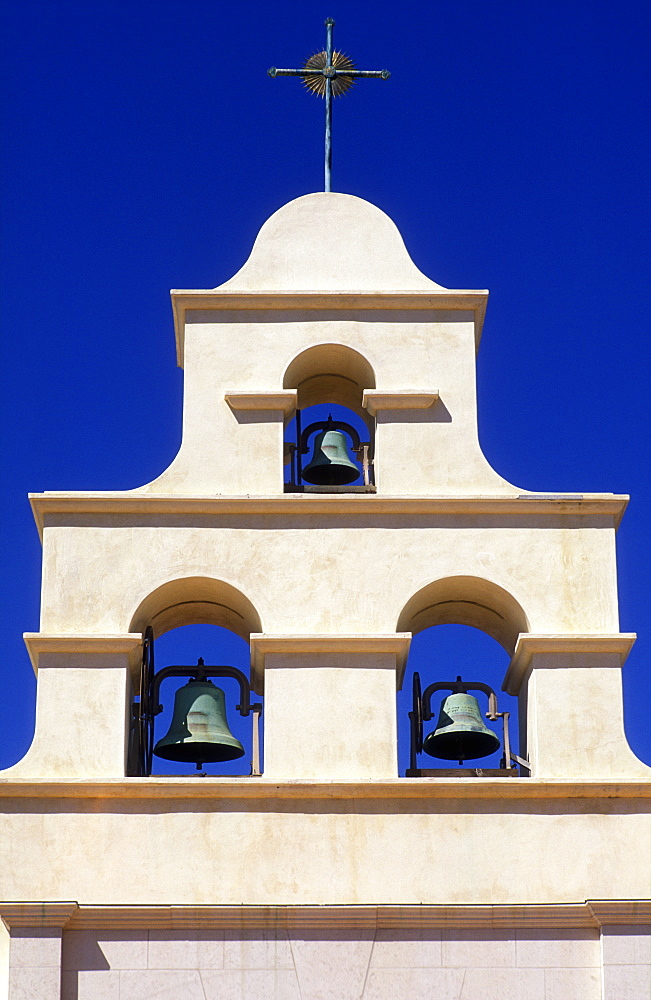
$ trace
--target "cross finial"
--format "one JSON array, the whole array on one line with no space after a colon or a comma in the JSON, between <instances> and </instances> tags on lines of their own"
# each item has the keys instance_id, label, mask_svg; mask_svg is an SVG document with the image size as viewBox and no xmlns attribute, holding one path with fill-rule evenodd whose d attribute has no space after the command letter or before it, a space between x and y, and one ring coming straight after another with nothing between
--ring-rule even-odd
<instances>
[{"instance_id":1,"label":"cross finial","mask_svg":"<svg viewBox=\"0 0 651 1000\"><path fill-rule=\"evenodd\" d=\"M299 76L303 78L306 88L313 93L325 98L325 192L331 192L332 143L331 138L332 116L332 96L341 96L351 88L357 78L366 77L389 79L390 73L386 70L372 71L355 69L352 60L342 52L333 51L333 29L335 22L331 17L325 20L326 34L326 49L308 58L302 69L280 69L273 67L268 70L268 76Z\"/></svg>"}]
</instances>

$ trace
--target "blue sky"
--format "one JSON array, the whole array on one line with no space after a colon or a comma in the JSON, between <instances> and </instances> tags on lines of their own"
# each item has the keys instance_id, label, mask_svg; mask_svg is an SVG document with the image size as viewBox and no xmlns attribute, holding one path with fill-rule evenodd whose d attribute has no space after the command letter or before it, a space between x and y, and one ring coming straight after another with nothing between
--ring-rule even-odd
<instances>
[{"instance_id":1,"label":"blue sky","mask_svg":"<svg viewBox=\"0 0 651 1000\"><path fill-rule=\"evenodd\" d=\"M2 9L2 358L2 697L0 701L0 767L23 755L33 732L35 683L20 634L38 630L40 546L25 494L45 490L132 488L150 480L169 464L181 440L182 372L176 368L169 288L209 288L229 278L244 262L259 227L282 203L322 187L323 105L295 80L267 78L268 66L297 66L323 45L325 16L336 18L335 42L363 68L390 69L390 81L364 80L334 107L333 189L366 198L396 221L416 265L436 281L450 288L490 288L491 294L478 365L480 436L486 456L504 477L527 490L630 493L632 498L618 535L621 629L640 633L624 672L626 732L637 754L651 762L648 719L651 693L648 308L649 252L649 6L632 2L620 7L597 0L407 2L218 2L164 0L5 2ZM432 680L466 671L498 685L505 654L481 635L461 636L458 629L419 638L416 661ZM160 642L159 664L247 651L200 632L168 638Z\"/></svg>"}]
</instances>

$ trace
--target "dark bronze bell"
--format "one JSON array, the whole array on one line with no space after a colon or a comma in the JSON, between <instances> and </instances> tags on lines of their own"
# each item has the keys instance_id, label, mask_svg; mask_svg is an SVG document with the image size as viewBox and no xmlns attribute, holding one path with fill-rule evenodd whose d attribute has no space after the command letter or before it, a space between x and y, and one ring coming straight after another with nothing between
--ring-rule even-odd
<instances>
[{"instance_id":1,"label":"dark bronze bell","mask_svg":"<svg viewBox=\"0 0 651 1000\"><path fill-rule=\"evenodd\" d=\"M343 432L332 429L326 429L319 434L315 440L313 456L310 462L302 472L302 478L308 482L317 485L342 485L352 483L360 474L359 468L349 459L347 449L345 436Z\"/></svg>"},{"instance_id":2,"label":"dark bronze bell","mask_svg":"<svg viewBox=\"0 0 651 1000\"><path fill-rule=\"evenodd\" d=\"M486 756L496 751L501 746L500 741L494 732L485 726L477 699L466 693L453 693L442 702L436 729L426 737L423 743L423 751L434 757L462 762L467 759L474 759Z\"/></svg>"},{"instance_id":3,"label":"dark bronze bell","mask_svg":"<svg viewBox=\"0 0 651 1000\"><path fill-rule=\"evenodd\" d=\"M176 691L173 716L169 731L155 746L153 753L159 757L169 760L195 763L198 767L204 763L221 762L236 759L244 755L245 751L241 743L231 734L226 718L224 692L208 680L191 680Z\"/></svg>"}]
</instances>

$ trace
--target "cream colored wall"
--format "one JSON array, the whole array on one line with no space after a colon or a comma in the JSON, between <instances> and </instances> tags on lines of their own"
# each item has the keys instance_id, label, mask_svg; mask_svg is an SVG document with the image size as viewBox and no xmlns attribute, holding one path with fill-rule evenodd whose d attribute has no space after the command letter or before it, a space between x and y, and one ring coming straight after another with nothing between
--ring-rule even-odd
<instances>
[{"instance_id":1,"label":"cream colored wall","mask_svg":"<svg viewBox=\"0 0 651 1000\"><path fill-rule=\"evenodd\" d=\"M268 708L264 716L265 752L264 772L267 779L295 779L315 778L336 780L354 775L369 778L391 778L397 776L397 728L395 707L396 657L390 654L350 654L314 653L310 654L268 654L265 659L265 697Z\"/></svg>"},{"instance_id":2,"label":"cream colored wall","mask_svg":"<svg viewBox=\"0 0 651 1000\"><path fill-rule=\"evenodd\" d=\"M553 779L593 775L608 779L616 775L651 780L651 769L633 754L626 740L623 721L623 698L621 669L635 640L635 634L557 634L537 635L530 632L520 635L502 687L509 693L519 697L520 749L530 760L532 780L542 776Z\"/></svg>"},{"instance_id":3,"label":"cream colored wall","mask_svg":"<svg viewBox=\"0 0 651 1000\"><path fill-rule=\"evenodd\" d=\"M379 491L397 495L453 494L474 492L519 493L488 465L478 444L475 378L475 328L472 313L437 311L432 305L431 310L308 311L279 309L274 311L233 310L191 311L185 329L185 394L182 447L169 469L141 491L186 494L270 494L282 492L282 412L233 412L224 397L228 392L271 392L282 388L285 371L300 352L323 343L341 344L360 352L374 369L378 390L439 390L440 401L423 410L383 411L378 418L375 472Z\"/></svg>"},{"instance_id":4,"label":"cream colored wall","mask_svg":"<svg viewBox=\"0 0 651 1000\"><path fill-rule=\"evenodd\" d=\"M103 515L101 525L45 526L41 633L68 636L72 645L60 655L61 670L46 672L39 688L36 739L26 758L10 774L114 777L123 772L128 728L125 709L126 667L110 682L103 662L89 655L74 671L74 638L82 622L88 634L125 634L141 625L136 612L149 593L181 576L225 581L247 597L258 614L264 634L295 635L395 634L402 611L414 595L433 580L479 578L512 595L532 633L618 633L613 529L607 518L575 517L573 529L563 528L564 516L541 518L451 516L401 515L398 523L386 515L292 514L288 498L280 516L235 514L214 518L177 515L164 518ZM319 660L326 673L314 670L314 655L292 658L292 669L271 669L263 719L267 768L277 777L368 778L396 776L396 669L386 670L378 654L373 665L362 648L344 660ZM603 660L587 657L595 672L584 671L575 683L571 672L558 670L551 697L528 685L528 747L535 776L632 777L650 773L630 752L624 738L619 665L603 674ZM327 732L350 735L333 748L297 738L296 717L319 719L325 745ZM563 724L563 685L571 681L574 701L584 685L580 708L598 724L569 726L570 713ZM427 612L404 627L422 628L428 624ZM454 588L454 597L463 613L463 593ZM373 699L366 713L359 708L373 690ZM487 585L480 603L491 603L491 588ZM365 753L366 740L374 740L375 755ZM472 610L478 599L470 590L466 598ZM184 590L184 602L193 595L190 583ZM435 600L446 602L445 585ZM367 670L376 671L370 685ZM230 603L216 594L217 603Z\"/></svg>"},{"instance_id":5,"label":"cream colored wall","mask_svg":"<svg viewBox=\"0 0 651 1000\"><path fill-rule=\"evenodd\" d=\"M616 656L587 656L584 666L572 666L576 658L565 654L535 657L528 685L528 731L527 750L534 765L534 776L541 774L551 778L566 778L578 774L601 774L605 780L625 773L651 779L651 770L633 754L628 745L624 731L621 666Z\"/></svg>"},{"instance_id":6,"label":"cream colored wall","mask_svg":"<svg viewBox=\"0 0 651 1000\"><path fill-rule=\"evenodd\" d=\"M235 798L226 778L209 789L213 779L195 779L197 794L180 799L169 787L156 799L137 794L136 788L114 798L109 789L96 798L3 797L4 829L0 847L1 897L6 900L68 900L97 904L305 904L536 903L641 898L651 879L651 839L647 803L611 792L609 798L540 797L517 800L493 787L491 798L458 796L455 782L449 780L445 798L423 787L417 798L402 797L396 782L372 795L360 782L347 793L311 798L299 786L291 796L278 797L278 782L259 783L256 798Z\"/></svg>"},{"instance_id":7,"label":"cream colored wall","mask_svg":"<svg viewBox=\"0 0 651 1000\"><path fill-rule=\"evenodd\" d=\"M75 900L90 904L453 904L540 904L637 898L651 878L651 837L642 784L651 771L633 757L623 738L620 668L634 637L619 635L614 527L622 499L540 500L511 486L489 467L478 446L474 364L484 293L446 292L412 266L395 226L379 210L347 195L313 195L284 207L264 228L244 269L218 290L176 297L179 341L186 366L183 441L178 457L157 481L132 492L61 497L37 497L34 508L44 520L41 632L27 640L38 674L36 736L25 759L1 774L0 897L9 900ZM257 686L265 689L266 774L260 779L124 779L131 680L138 672L141 631L152 619L161 630L183 623L182 605L189 620L229 625L252 640ZM514 779L397 779L395 690L410 631L451 620L483 625L515 654L505 683L521 696L533 777ZM326 342L360 352L375 372L378 495L357 498L282 495L282 428L294 402L285 372L298 353ZM429 406L387 410L387 399L408 391L440 397ZM313 255L314 232L324 230L328 253ZM592 963L582 988L597 996Z\"/></svg>"},{"instance_id":8,"label":"cream colored wall","mask_svg":"<svg viewBox=\"0 0 651 1000\"><path fill-rule=\"evenodd\" d=\"M44 532L41 631L45 633L126 633L141 601L156 588L179 577L207 577L226 581L244 593L258 611L264 632L275 633L395 632L401 611L412 595L434 580L460 576L478 577L504 588L523 607L531 632L618 632L613 521L588 517L566 530L563 517L469 516L409 514L407 508L394 516L316 513L293 512L291 499L278 515L190 515L97 515L101 525L49 526Z\"/></svg>"},{"instance_id":9,"label":"cream colored wall","mask_svg":"<svg viewBox=\"0 0 651 1000\"><path fill-rule=\"evenodd\" d=\"M85 637L43 638L37 634L27 641L38 677L35 731L32 743L26 755L14 766L1 773L20 779L36 778L56 775L61 778L122 778L126 774L133 692L132 673L135 663L139 663L141 636Z\"/></svg>"},{"instance_id":10,"label":"cream colored wall","mask_svg":"<svg viewBox=\"0 0 651 1000\"><path fill-rule=\"evenodd\" d=\"M398 625L416 595L435 581L475 578L479 586L449 592L438 586L436 602L454 602L456 620L484 626L512 652L519 632L613 634L618 632L614 517L605 499L566 506L552 498L534 509L486 463L478 444L474 360L486 293L447 292L413 267L395 225L375 207L348 195L311 195L286 205L262 228L248 263L231 281L210 292L174 293L179 342L186 369L183 440L178 457L156 482L126 493L84 495L86 510L45 514L41 627L42 635L129 635L154 620L162 629L185 620L147 596L182 578L225 581L251 610L240 615L227 596L212 602L232 609L216 619L203 591L187 584L181 604L188 618L274 635L390 634L423 628L441 617L427 610ZM370 777L395 775L395 687L378 659L372 669L360 649L344 663L319 664L332 673L320 673L305 659L289 671L273 668L265 712L267 762L280 775ZM360 504L341 508L338 497L285 497L282 492L282 431L295 403L293 381L312 375L303 353L326 343L322 359L340 378L349 364L361 412L363 389L374 387L366 402L377 417L377 497L351 498ZM59 777L91 765L93 775L114 776L126 737L126 669L111 681L90 653L80 675L67 668L47 673L39 687L37 738L21 768ZM530 682L529 743L539 756L536 773L596 777L602 765L610 775L638 774L640 769L622 742L621 702L601 735L609 751L592 752L593 740L577 735L573 764L553 762L556 730ZM333 730L354 729L357 748L335 759L296 741L294 706L300 699L307 715L327 719ZM351 709L364 697L363 671L378 670L374 705L383 735L372 767L364 763L365 722ZM89 755L80 716L73 716L73 689L94 716L105 698L111 699L111 723L94 726L104 751ZM423 511L417 502L430 496L467 499L463 513ZM179 500L167 514L140 505L130 515L119 507L120 497L144 504L163 495ZM240 495L242 499L229 513L196 508L197 500ZM329 252L314 259L313 232L324 230ZM275 513L260 513L253 501L264 494L276 499ZM512 621L492 589L502 588L517 611ZM513 504L484 512L482 497ZM589 696L602 704L604 694L595 688L594 672ZM109 735L118 714L123 719L119 736ZM337 688L350 691L343 705ZM61 650L61 665L74 649Z\"/></svg>"},{"instance_id":11,"label":"cream colored wall","mask_svg":"<svg viewBox=\"0 0 651 1000\"><path fill-rule=\"evenodd\" d=\"M218 287L229 291L281 291L312 290L337 292L376 290L442 291L442 287L419 271L411 260L396 224L377 207L357 197L338 193L312 193L294 200L283 206L264 223L255 241L250 257L236 275ZM318 234L318 252L315 252L315 234Z\"/></svg>"},{"instance_id":12,"label":"cream colored wall","mask_svg":"<svg viewBox=\"0 0 651 1000\"><path fill-rule=\"evenodd\" d=\"M100 664L92 657L76 657L72 654L42 658L59 662L41 664L38 679L39 688L34 738L27 756L12 769L13 773L37 776L56 774L61 777L123 777L126 768L127 696L130 689L126 664L111 666Z\"/></svg>"},{"instance_id":13,"label":"cream colored wall","mask_svg":"<svg viewBox=\"0 0 651 1000\"><path fill-rule=\"evenodd\" d=\"M295 357L310 346L329 343L347 346L362 354L375 372L377 389L394 392L410 389L441 391L441 401L423 412L416 410L379 419L376 481L381 491L399 494L455 493L477 491L518 492L488 465L478 445L475 388L475 359L479 317L457 305L455 311L436 303L470 293L450 293L414 268L395 224L375 206L346 194L311 194L285 205L262 227L248 261L236 276L203 297L213 307L190 309L178 317L185 386L182 446L171 467L141 491L182 494L264 494L282 492L282 412L234 413L224 398L230 392L271 392L282 388L285 373ZM267 308L228 307L229 296L239 293L267 293ZM330 307L290 305L288 297L301 292L331 296ZM382 308L376 296L389 293L417 296L406 308ZM357 309L343 308L337 297L355 291L361 303ZM314 254L314 232L320 232L320 254Z\"/></svg>"}]
</instances>

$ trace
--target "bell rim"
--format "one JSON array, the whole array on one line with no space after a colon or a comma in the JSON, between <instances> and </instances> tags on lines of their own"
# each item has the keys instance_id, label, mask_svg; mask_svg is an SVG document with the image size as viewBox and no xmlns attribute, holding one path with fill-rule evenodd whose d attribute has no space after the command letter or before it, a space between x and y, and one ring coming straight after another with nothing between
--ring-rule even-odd
<instances>
[{"instance_id":1,"label":"bell rim","mask_svg":"<svg viewBox=\"0 0 651 1000\"><path fill-rule=\"evenodd\" d=\"M174 761L181 763L220 763L238 759L245 755L246 751L240 742L233 738L234 742L211 743L199 740L194 740L190 738L182 742L170 743L161 747L158 743L153 750L154 755L162 759ZM198 752L200 747L205 749L202 753ZM184 754L183 750L187 747L188 752Z\"/></svg>"},{"instance_id":2,"label":"bell rim","mask_svg":"<svg viewBox=\"0 0 651 1000\"><path fill-rule=\"evenodd\" d=\"M431 733L424 739L422 750L430 756L444 760L473 760L489 756L501 748L501 742L496 734L487 729L483 730L467 728L463 730L454 732L436 731ZM487 749L483 749L478 753L458 753L458 747L452 746L466 733L473 733L476 743L480 743ZM435 741L443 744L444 752L433 752L431 748ZM450 751L445 750L446 745L450 745Z\"/></svg>"},{"instance_id":3,"label":"bell rim","mask_svg":"<svg viewBox=\"0 0 651 1000\"><path fill-rule=\"evenodd\" d=\"M325 486L332 485L348 485L354 482L362 474L356 465L348 466L341 463L321 463L310 471L308 466L301 474L303 480L313 485ZM313 472L322 469L326 473L330 473L334 470L339 470L343 477L339 474L335 473L337 481L333 481L332 475L328 476L329 481L314 477Z\"/></svg>"}]
</instances>

